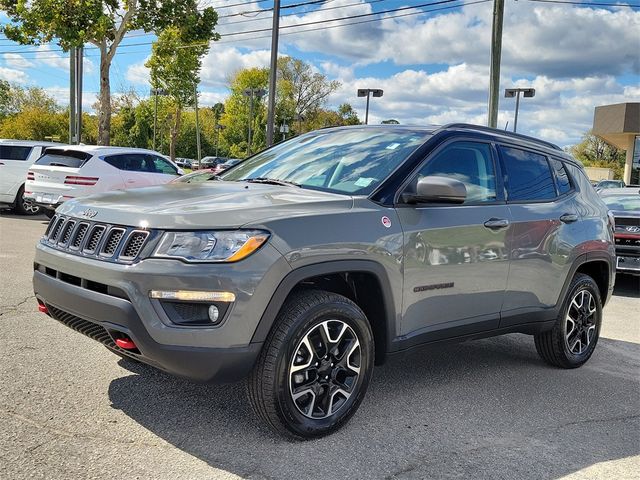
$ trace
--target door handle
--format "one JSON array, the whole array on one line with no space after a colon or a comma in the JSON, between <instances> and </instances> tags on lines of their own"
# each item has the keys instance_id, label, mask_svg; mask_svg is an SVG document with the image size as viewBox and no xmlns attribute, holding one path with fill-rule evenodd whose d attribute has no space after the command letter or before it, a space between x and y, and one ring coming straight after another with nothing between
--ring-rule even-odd
<instances>
[{"instance_id":1,"label":"door handle","mask_svg":"<svg viewBox=\"0 0 640 480\"><path fill-rule=\"evenodd\" d=\"M127 180L126 183L131 184L135 183L135 180Z\"/></svg>"},{"instance_id":2,"label":"door handle","mask_svg":"<svg viewBox=\"0 0 640 480\"><path fill-rule=\"evenodd\" d=\"M510 222L506 219L491 218L487 221L484 224L485 227L491 229L499 229L508 227L509 223Z\"/></svg>"},{"instance_id":3,"label":"door handle","mask_svg":"<svg viewBox=\"0 0 640 480\"><path fill-rule=\"evenodd\" d=\"M561 216L560 217L560 221L561 221L566 224L575 222L578 220L578 216L575 214L573 214L566 213Z\"/></svg>"}]
</instances>

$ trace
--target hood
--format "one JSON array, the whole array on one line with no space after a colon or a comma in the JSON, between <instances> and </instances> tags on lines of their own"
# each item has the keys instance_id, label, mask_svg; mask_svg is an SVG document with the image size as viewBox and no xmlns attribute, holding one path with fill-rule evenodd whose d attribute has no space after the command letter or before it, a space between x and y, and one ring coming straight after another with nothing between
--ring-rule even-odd
<instances>
[{"instance_id":1,"label":"hood","mask_svg":"<svg viewBox=\"0 0 640 480\"><path fill-rule=\"evenodd\" d=\"M295 187L241 182L210 181L196 184L176 183L153 187L103 193L66 202L57 211L61 214L90 219L85 213L92 209L90 220L123 225L165 229L212 228L237 228L247 224L254 224L267 219L296 216L311 213L350 209L353 204L353 197Z\"/></svg>"}]
</instances>

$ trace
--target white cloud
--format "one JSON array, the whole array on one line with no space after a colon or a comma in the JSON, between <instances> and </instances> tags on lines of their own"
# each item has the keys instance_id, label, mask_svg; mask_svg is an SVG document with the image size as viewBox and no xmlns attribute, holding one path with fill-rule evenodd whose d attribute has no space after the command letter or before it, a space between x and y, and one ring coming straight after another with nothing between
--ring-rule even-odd
<instances>
[{"instance_id":1,"label":"white cloud","mask_svg":"<svg viewBox=\"0 0 640 480\"><path fill-rule=\"evenodd\" d=\"M0 66L0 79L23 86L27 84L30 79L24 71L3 67Z\"/></svg>"},{"instance_id":2,"label":"white cloud","mask_svg":"<svg viewBox=\"0 0 640 480\"><path fill-rule=\"evenodd\" d=\"M34 63L28 60L22 55L15 53L5 53L4 55L5 63L10 67L22 70L29 68L34 66Z\"/></svg>"},{"instance_id":3,"label":"white cloud","mask_svg":"<svg viewBox=\"0 0 640 480\"><path fill-rule=\"evenodd\" d=\"M224 47L213 44L212 48L204 58L202 63L201 76L202 85L212 87L222 87L227 86L230 78L238 71L242 69L254 67L268 67L270 60L270 50L255 50L245 53L234 47Z\"/></svg>"},{"instance_id":4,"label":"white cloud","mask_svg":"<svg viewBox=\"0 0 640 480\"><path fill-rule=\"evenodd\" d=\"M52 49L51 46L45 44L39 46L35 57L39 64L49 67L63 70L68 72L70 62L68 53L61 54L60 52L54 51L58 49ZM94 72L95 68L94 64L90 59L85 56L83 59L84 74L90 74Z\"/></svg>"},{"instance_id":5,"label":"white cloud","mask_svg":"<svg viewBox=\"0 0 640 480\"><path fill-rule=\"evenodd\" d=\"M149 70L144 64L148 61L148 57L141 62L132 64L127 68L126 75L126 79L130 82L137 85L141 85L150 86L150 77Z\"/></svg>"}]
</instances>

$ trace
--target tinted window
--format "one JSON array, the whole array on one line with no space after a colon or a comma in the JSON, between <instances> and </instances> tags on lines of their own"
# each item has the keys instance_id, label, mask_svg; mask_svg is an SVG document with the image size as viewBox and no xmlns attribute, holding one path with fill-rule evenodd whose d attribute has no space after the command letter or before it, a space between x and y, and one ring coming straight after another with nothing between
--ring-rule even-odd
<instances>
[{"instance_id":1,"label":"tinted window","mask_svg":"<svg viewBox=\"0 0 640 480\"><path fill-rule=\"evenodd\" d=\"M170 162L163 158L154 155L150 155L149 157L153 165L153 171L164 174L177 175L177 170Z\"/></svg>"},{"instance_id":2,"label":"tinted window","mask_svg":"<svg viewBox=\"0 0 640 480\"><path fill-rule=\"evenodd\" d=\"M563 195L571 190L571 183L565 168L563 162L555 159L551 159L551 164L555 170L556 180L559 195Z\"/></svg>"},{"instance_id":3,"label":"tinted window","mask_svg":"<svg viewBox=\"0 0 640 480\"><path fill-rule=\"evenodd\" d=\"M457 179L465 184L467 191L467 197L465 203L490 202L496 200L496 180L494 166L492 159L490 146L484 143L464 142L459 142L447 146L428 161L418 174L418 179L427 176L443 176Z\"/></svg>"},{"instance_id":4,"label":"tinted window","mask_svg":"<svg viewBox=\"0 0 640 480\"><path fill-rule=\"evenodd\" d=\"M104 159L105 162L114 167L120 170L126 170L125 166L126 164L125 160L125 156L121 155L113 155L105 158Z\"/></svg>"},{"instance_id":5,"label":"tinted window","mask_svg":"<svg viewBox=\"0 0 640 480\"><path fill-rule=\"evenodd\" d=\"M20 146L0 145L0 159L7 160L16 160L23 161L27 159L33 147L25 146Z\"/></svg>"},{"instance_id":6,"label":"tinted window","mask_svg":"<svg viewBox=\"0 0 640 480\"><path fill-rule=\"evenodd\" d=\"M513 201L523 201L530 200L534 201L549 200L555 198L556 194L553 178L546 157L535 153L517 149L502 147L501 150L506 170L508 200Z\"/></svg>"}]
</instances>

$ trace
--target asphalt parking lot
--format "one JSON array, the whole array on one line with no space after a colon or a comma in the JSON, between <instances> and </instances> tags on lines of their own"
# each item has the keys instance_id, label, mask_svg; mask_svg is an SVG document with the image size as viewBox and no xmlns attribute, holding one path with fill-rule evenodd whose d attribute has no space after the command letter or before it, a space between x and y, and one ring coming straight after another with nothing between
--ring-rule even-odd
<instances>
[{"instance_id":1,"label":"asphalt parking lot","mask_svg":"<svg viewBox=\"0 0 640 480\"><path fill-rule=\"evenodd\" d=\"M221 478L370 479L482 478L493 479L640 479L640 286L638 278L619 277L614 297L606 308L600 342L590 362L578 370L561 370L547 366L537 357L531 336L514 335L421 350L377 368L365 402L347 427L323 440L295 443L283 441L258 425L244 396L244 385L201 385L174 378L156 370L120 359L99 344L38 313L31 289L33 246L46 227L46 217L29 218L0 214L0 477L10 479L35 478L59 479L84 478L205 479Z\"/></svg>"}]
</instances>

